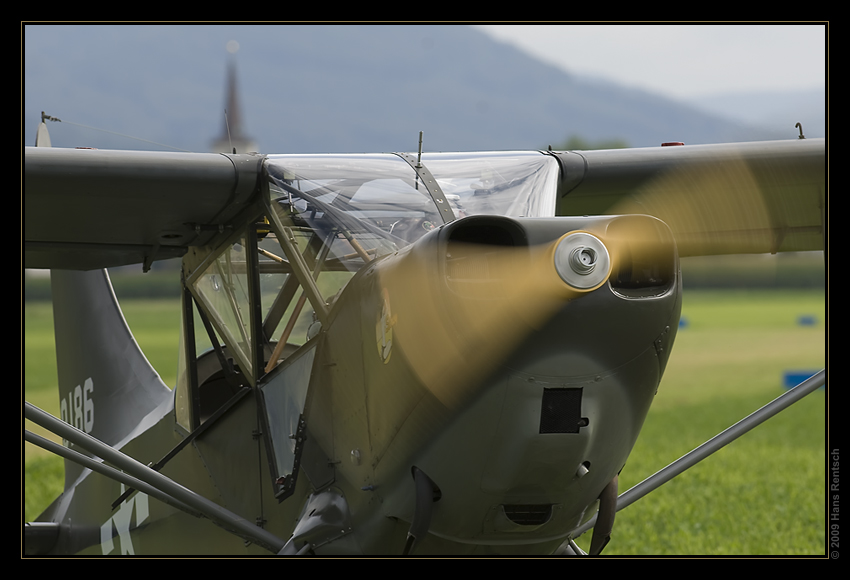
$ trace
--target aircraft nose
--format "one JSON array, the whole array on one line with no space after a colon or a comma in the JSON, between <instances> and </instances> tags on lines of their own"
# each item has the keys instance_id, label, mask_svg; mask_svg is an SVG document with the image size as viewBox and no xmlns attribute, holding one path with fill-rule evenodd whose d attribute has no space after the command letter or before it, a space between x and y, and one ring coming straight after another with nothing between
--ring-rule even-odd
<instances>
[{"instance_id":1,"label":"aircraft nose","mask_svg":"<svg viewBox=\"0 0 850 580\"><path fill-rule=\"evenodd\" d=\"M417 242L404 253L382 265L379 272L385 310L391 312L384 329L392 329L393 347L399 349L424 385L447 407L454 408L471 396L478 384L527 337L536 332L568 302L599 288L607 282L614 262L601 236L578 228L587 222L564 219L522 221L497 216L477 216L456 221L449 227Z\"/></svg>"},{"instance_id":2,"label":"aircraft nose","mask_svg":"<svg viewBox=\"0 0 850 580\"><path fill-rule=\"evenodd\" d=\"M437 232L379 267L384 299L391 305L392 348L430 395L409 413L385 456L402 457L428 474L444 493L434 513L434 529L450 536L496 540L506 534L564 534L577 525L587 508L622 467L639 431L663 371L662 354L670 351L680 299L676 283L675 251L664 232L653 238L657 223L631 219L621 222L609 217L526 221L501 218L471 220L458 229ZM455 523L450 514L474 505L480 515L475 522ZM386 505L409 505L388 499Z\"/></svg>"}]
</instances>

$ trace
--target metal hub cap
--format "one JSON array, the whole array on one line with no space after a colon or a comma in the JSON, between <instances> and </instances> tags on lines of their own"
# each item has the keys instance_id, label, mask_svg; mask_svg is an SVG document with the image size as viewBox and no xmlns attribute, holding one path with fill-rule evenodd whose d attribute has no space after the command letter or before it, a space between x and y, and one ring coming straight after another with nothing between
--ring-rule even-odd
<instances>
[{"instance_id":1,"label":"metal hub cap","mask_svg":"<svg viewBox=\"0 0 850 580\"><path fill-rule=\"evenodd\" d=\"M584 290L591 289L604 282L608 275L610 267L610 258L606 247L599 239L592 235L584 232L575 232L565 236L558 242L554 255L555 268L563 281L574 288Z\"/></svg>"},{"instance_id":2,"label":"metal hub cap","mask_svg":"<svg viewBox=\"0 0 850 580\"><path fill-rule=\"evenodd\" d=\"M589 274L595 268L597 260L597 254L593 248L582 246L574 248L571 252L569 260L571 269L575 272L584 275Z\"/></svg>"}]
</instances>

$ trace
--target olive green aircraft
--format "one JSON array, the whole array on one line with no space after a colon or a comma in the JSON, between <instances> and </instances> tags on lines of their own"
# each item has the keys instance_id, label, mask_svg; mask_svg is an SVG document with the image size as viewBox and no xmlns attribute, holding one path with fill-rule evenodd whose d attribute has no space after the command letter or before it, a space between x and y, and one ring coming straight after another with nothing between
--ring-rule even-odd
<instances>
[{"instance_id":1,"label":"olive green aircraft","mask_svg":"<svg viewBox=\"0 0 850 580\"><path fill-rule=\"evenodd\" d=\"M589 555L600 554L610 537L616 512L826 382L824 370L619 497L618 477L638 437L671 353L679 322L682 296L680 256L825 250L827 201L824 139L780 141L589 151L417 153L338 155L201 154L25 147L24 228L25 267L51 269L61 421L26 402L24 417L63 438L61 446L25 430L24 439L65 457L65 490L35 521L24 524L25 554L123 554L366 555L585 554L573 540L593 527ZM182 321L177 384L167 387L142 353L124 321L105 268L182 257ZM50 143L42 122L37 145Z\"/></svg>"}]
</instances>

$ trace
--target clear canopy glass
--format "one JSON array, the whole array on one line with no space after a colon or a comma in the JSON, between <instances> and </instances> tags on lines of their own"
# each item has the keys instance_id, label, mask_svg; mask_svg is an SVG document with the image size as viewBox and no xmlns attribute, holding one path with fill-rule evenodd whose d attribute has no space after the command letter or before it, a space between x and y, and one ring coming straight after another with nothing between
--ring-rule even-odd
<instances>
[{"instance_id":1,"label":"clear canopy glass","mask_svg":"<svg viewBox=\"0 0 850 580\"><path fill-rule=\"evenodd\" d=\"M349 269L359 269L366 257L394 251L412 242L444 222L432 195L441 196L450 203L455 218L483 214L534 217L549 217L555 214L558 162L550 156L534 152L503 152L499 153L422 154L421 162L435 178L440 190L429 192L412 166L398 155L277 155L268 157L267 165L272 184L270 201L277 225L303 225L336 239L346 238L337 252L330 252L343 262L343 256L354 256L345 263Z\"/></svg>"},{"instance_id":2,"label":"clear canopy glass","mask_svg":"<svg viewBox=\"0 0 850 580\"><path fill-rule=\"evenodd\" d=\"M494 153L439 153L423 155L422 160L434 176L446 197L452 205L457 217L482 214L521 217L551 217L555 215L557 185L559 174L559 165L553 157L535 152L498 152Z\"/></svg>"}]
</instances>

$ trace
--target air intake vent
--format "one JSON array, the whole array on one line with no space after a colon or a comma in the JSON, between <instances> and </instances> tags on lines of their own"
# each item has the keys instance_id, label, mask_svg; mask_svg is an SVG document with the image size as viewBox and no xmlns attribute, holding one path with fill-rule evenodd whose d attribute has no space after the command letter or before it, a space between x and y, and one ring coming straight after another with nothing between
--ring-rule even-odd
<instances>
[{"instance_id":1,"label":"air intake vent","mask_svg":"<svg viewBox=\"0 0 850 580\"><path fill-rule=\"evenodd\" d=\"M544 388L542 399L539 433L579 433L579 428L587 425L587 419L581 417L581 405L582 389L557 388L553 389Z\"/></svg>"},{"instance_id":2,"label":"air intake vent","mask_svg":"<svg viewBox=\"0 0 850 580\"><path fill-rule=\"evenodd\" d=\"M552 509L551 504L538 504L536 505L504 505L502 506L507 517L514 523L519 525L538 526L547 523L551 517Z\"/></svg>"},{"instance_id":3,"label":"air intake vent","mask_svg":"<svg viewBox=\"0 0 850 580\"><path fill-rule=\"evenodd\" d=\"M451 231L446 252L446 281L450 289L462 297L487 300L502 296L515 286L515 277L522 276L523 268L527 266L527 255L515 249L526 247L525 231L516 223L505 218L489 216L472 216L463 220Z\"/></svg>"},{"instance_id":4,"label":"air intake vent","mask_svg":"<svg viewBox=\"0 0 850 580\"><path fill-rule=\"evenodd\" d=\"M608 235L614 239L628 240L628 244L622 244L619 249L618 264L609 279L612 289L620 295L629 298L645 298L663 295L672 287L676 279L676 252L673 239L666 225L659 221L645 216L633 216L618 219L609 226Z\"/></svg>"}]
</instances>

